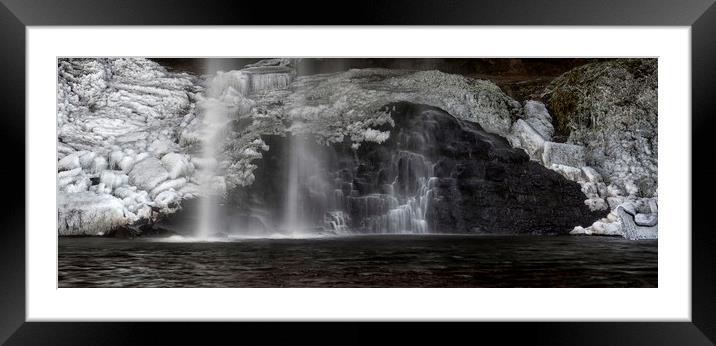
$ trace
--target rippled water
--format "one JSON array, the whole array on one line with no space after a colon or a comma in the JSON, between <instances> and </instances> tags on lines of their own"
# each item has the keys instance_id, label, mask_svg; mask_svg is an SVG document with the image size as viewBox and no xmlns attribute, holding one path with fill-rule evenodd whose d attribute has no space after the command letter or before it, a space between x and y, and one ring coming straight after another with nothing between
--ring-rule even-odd
<instances>
[{"instance_id":1,"label":"rippled water","mask_svg":"<svg viewBox=\"0 0 716 346\"><path fill-rule=\"evenodd\" d=\"M478 236L447 235L399 236L380 235L305 239L250 239L222 242L159 241L155 239L59 238L59 287L657 287L657 241L628 241L623 239L602 237Z\"/></svg>"}]
</instances>

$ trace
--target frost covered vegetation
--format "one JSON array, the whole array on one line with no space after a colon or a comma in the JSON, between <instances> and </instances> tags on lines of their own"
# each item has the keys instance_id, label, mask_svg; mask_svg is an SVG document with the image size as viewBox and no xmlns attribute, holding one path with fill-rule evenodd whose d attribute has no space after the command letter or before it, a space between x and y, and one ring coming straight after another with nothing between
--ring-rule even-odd
<instances>
[{"instance_id":1,"label":"frost covered vegetation","mask_svg":"<svg viewBox=\"0 0 716 346\"><path fill-rule=\"evenodd\" d=\"M581 184L586 204L593 210L613 210L609 217L586 229L576 228L575 233L625 235L625 230L637 229L640 238L655 236L656 202L656 60L597 63L583 66L556 79L544 93L545 105L535 99L521 104L507 96L492 82L439 72L369 69L296 77L290 59L273 59L236 71L220 72L210 77L171 72L147 59L61 59L58 64L58 142L59 234L64 235L102 235L121 225L149 222L178 210L185 199L197 197L207 183L219 192L253 184L257 161L270 149L261 136L310 135L322 144L350 142L355 150L365 143L383 143L391 134L384 127L396 125L386 104L403 101L437 107L460 119L478 122L485 130L508 138L512 145L524 149L532 159ZM220 126L220 140L217 144L216 160L202 158L202 141L208 133L218 133L206 116L217 111L229 115Z\"/></svg>"}]
</instances>

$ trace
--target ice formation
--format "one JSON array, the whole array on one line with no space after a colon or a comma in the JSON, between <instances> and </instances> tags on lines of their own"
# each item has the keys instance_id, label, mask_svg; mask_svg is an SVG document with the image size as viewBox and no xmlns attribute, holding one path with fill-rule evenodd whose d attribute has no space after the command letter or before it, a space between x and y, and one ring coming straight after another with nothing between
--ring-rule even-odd
<instances>
[{"instance_id":1,"label":"ice formation","mask_svg":"<svg viewBox=\"0 0 716 346\"><path fill-rule=\"evenodd\" d=\"M193 180L191 173L194 169L188 158L187 147L178 144L178 135L195 115L195 101L202 88L197 78L187 74L170 73L158 64L146 59L60 59L58 63L57 119L58 131L58 187L60 196L58 210L58 231L60 235L103 234L118 226L176 210L182 198L192 195L181 191Z\"/></svg>"}]
</instances>

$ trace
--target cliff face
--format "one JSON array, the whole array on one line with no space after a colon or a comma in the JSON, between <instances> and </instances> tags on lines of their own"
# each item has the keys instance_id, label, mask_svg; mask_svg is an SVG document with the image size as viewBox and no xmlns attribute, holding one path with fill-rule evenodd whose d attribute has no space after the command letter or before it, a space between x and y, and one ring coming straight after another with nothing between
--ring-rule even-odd
<instances>
[{"instance_id":1,"label":"cliff face","mask_svg":"<svg viewBox=\"0 0 716 346\"><path fill-rule=\"evenodd\" d=\"M458 119L439 108L406 102L390 103L382 108L394 122L376 128L389 134L383 143L364 143L356 150L352 149L350 141L319 146L311 137L302 138L273 136L264 140L272 148L257 165L255 184L234 190L231 203L243 217L245 228L279 229L290 216L285 214L294 198L303 218L297 223L337 234L347 229L360 233L395 233L566 234L577 224L589 224L606 213L589 211L579 185L530 160L523 150L512 148L504 137L487 132L478 123ZM298 172L296 194L291 197L291 171Z\"/></svg>"},{"instance_id":2,"label":"cliff face","mask_svg":"<svg viewBox=\"0 0 716 346\"><path fill-rule=\"evenodd\" d=\"M399 103L388 106L395 124L389 140L383 145L371 144L357 153L359 158L386 157L385 161L372 167L376 177L387 171L387 183L394 175L399 190L421 192L420 167L412 168L407 158L417 155L434 177L427 182L429 200L425 215L429 231L434 232L462 232L483 234L552 233L567 233L575 223L592 222L602 213L593 212L583 203L584 197L578 184L568 181L558 174L531 161L523 150L513 148L504 137L485 131L478 123L458 119L438 108L408 103ZM384 166L390 167L391 162L394 168L386 170ZM380 154L385 151L399 154Z\"/></svg>"},{"instance_id":3,"label":"cliff face","mask_svg":"<svg viewBox=\"0 0 716 346\"><path fill-rule=\"evenodd\" d=\"M59 138L60 234L103 234L120 225L163 219L170 224L194 212L192 199L205 193L199 187L210 183L214 191L224 192L225 200L219 205L226 230L266 232L285 231L289 226L331 232L385 232L566 233L575 225L586 226L624 202L633 220L655 222L656 192L647 201L648 187L633 193L626 180L619 180L620 165L608 163L598 148L611 143L594 141L613 131L620 141L640 133L641 122L627 128L593 127L573 130L566 144L559 141L564 132L559 119L578 116L553 105L576 85L593 83L594 77L579 81L561 75L546 92L547 107L536 101L516 102L491 82L434 71L367 69L297 77L290 60L264 61L240 71L231 71L202 78L166 71L163 67L143 59L91 59L62 61L58 67ZM614 107L647 109L656 96L645 89L632 103L630 93L614 96ZM599 222L612 224L610 233L597 231L597 223L584 233L624 235L616 210ZM202 139L209 130L219 136L214 159L202 158ZM207 120L211 111L225 113L225 122L216 125ZM581 110L590 114L598 102L590 99ZM626 89L632 86L610 76L607 81ZM655 179L647 165L640 177ZM609 65L601 70L611 75L616 67ZM630 154L619 156L625 160L635 160ZM637 146L627 153L649 148Z\"/></svg>"}]
</instances>

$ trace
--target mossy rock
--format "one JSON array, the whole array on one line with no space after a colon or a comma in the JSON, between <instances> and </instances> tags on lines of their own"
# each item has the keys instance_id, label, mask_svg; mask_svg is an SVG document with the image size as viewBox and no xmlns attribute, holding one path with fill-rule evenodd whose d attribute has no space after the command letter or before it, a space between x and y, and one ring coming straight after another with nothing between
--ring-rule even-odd
<instances>
[{"instance_id":1,"label":"mossy rock","mask_svg":"<svg viewBox=\"0 0 716 346\"><path fill-rule=\"evenodd\" d=\"M658 111L658 86L657 59L649 58L634 59L619 59L590 63L574 69L553 80L543 93L542 98L552 117L555 130L554 141L584 146L586 150L586 164L598 170L608 183L614 184L638 197L653 197L657 195Z\"/></svg>"},{"instance_id":2,"label":"mossy rock","mask_svg":"<svg viewBox=\"0 0 716 346\"><path fill-rule=\"evenodd\" d=\"M574 69L563 74L550 83L541 96L552 116L555 130L555 137L565 142L574 129L592 129L598 114L593 114L593 97L603 88L617 85L626 79L636 80L648 84L656 78L657 64L657 59L619 59L590 63ZM624 106L634 102L628 90L612 100L604 100L604 103L611 103L615 106Z\"/></svg>"}]
</instances>

